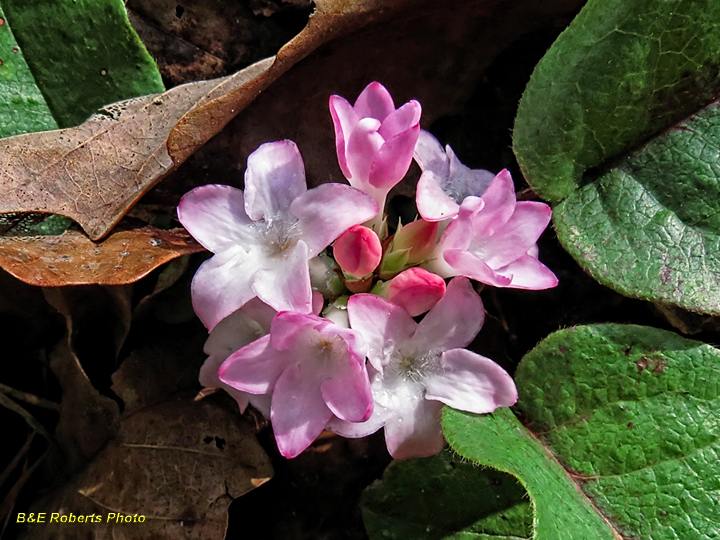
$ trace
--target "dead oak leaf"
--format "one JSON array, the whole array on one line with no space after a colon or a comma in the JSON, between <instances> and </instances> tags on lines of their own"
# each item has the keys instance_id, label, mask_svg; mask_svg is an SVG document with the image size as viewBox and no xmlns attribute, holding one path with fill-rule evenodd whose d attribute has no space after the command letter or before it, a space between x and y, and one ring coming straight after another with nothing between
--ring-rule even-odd
<instances>
[{"instance_id":1,"label":"dead oak leaf","mask_svg":"<svg viewBox=\"0 0 720 540\"><path fill-rule=\"evenodd\" d=\"M41 212L65 215L79 223L92 239L100 239L116 224L132 204L174 168L175 164L168 152L166 144L167 136L178 121L190 110L234 88L243 87L255 96L264 82L258 76L267 71L273 60L268 58L224 79L192 83L174 88L162 94L141 97L108 106L79 126L67 129L21 135L5 139L0 145L0 212Z\"/></svg>"},{"instance_id":2,"label":"dead oak leaf","mask_svg":"<svg viewBox=\"0 0 720 540\"><path fill-rule=\"evenodd\" d=\"M179 398L144 409L122 419L117 435L76 478L59 490L35 504L32 511L78 515L101 515L99 523L87 524L78 522L48 523L41 527L28 528L25 539L58 540L84 538L99 540L134 540L142 538L203 540L224 538L227 525L227 508L231 501L269 480L273 473L269 458L257 442L251 427L236 412L228 410L217 401L209 399L197 404L190 398ZM130 516L130 522L118 521L117 515ZM144 516L142 523L133 520L133 516Z\"/></svg>"},{"instance_id":3,"label":"dead oak leaf","mask_svg":"<svg viewBox=\"0 0 720 540\"><path fill-rule=\"evenodd\" d=\"M183 229L164 230L148 226L136 229L113 231L102 243L95 243L79 231L69 231L57 236L25 237L0 237L0 266L13 276L30 285L49 287L92 284L111 285L129 284L142 278L161 265L179 256L198 252L204 249Z\"/></svg>"},{"instance_id":4,"label":"dead oak leaf","mask_svg":"<svg viewBox=\"0 0 720 540\"><path fill-rule=\"evenodd\" d=\"M366 25L407 3L407 1L371 0L344 2L334 0L317 0L316 9L305 28L280 51L277 58L260 61L228 77L178 86L162 94L146 96L109 105L79 126L67 129L21 135L5 139L0 145L0 213L33 212L60 214L75 220L94 241L104 237L138 199L220 130L285 71L325 42Z\"/></svg>"}]
</instances>

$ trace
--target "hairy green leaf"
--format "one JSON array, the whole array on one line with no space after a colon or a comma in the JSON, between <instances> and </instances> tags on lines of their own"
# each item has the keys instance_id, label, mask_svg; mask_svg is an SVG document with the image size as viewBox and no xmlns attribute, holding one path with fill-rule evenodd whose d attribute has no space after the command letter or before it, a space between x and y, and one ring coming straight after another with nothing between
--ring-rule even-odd
<instances>
[{"instance_id":1,"label":"hairy green leaf","mask_svg":"<svg viewBox=\"0 0 720 540\"><path fill-rule=\"evenodd\" d=\"M720 218L720 172L715 163L720 146L720 131L716 126L716 105L706 108L720 91L720 4L712 1L591 0L538 64L520 104L514 132L514 148L524 174L535 191L556 204L555 222L561 242L595 278L623 293L700 312L720 314L720 301L710 291L717 290L720 263L717 250ZM619 162L612 160L630 154Z\"/></svg>"},{"instance_id":2,"label":"hairy green leaf","mask_svg":"<svg viewBox=\"0 0 720 540\"><path fill-rule=\"evenodd\" d=\"M517 475L530 494L536 510L536 538L558 538L556 530L563 530L563 539L629 538L701 540L720 537L720 479L716 473L720 442L720 350L661 330L638 326L609 324L572 328L551 334L523 359L515 376L521 397L516 408L528 428L522 426L506 409L485 417L448 410L442 422L451 447L467 458Z\"/></svg>"},{"instance_id":3,"label":"hairy green leaf","mask_svg":"<svg viewBox=\"0 0 720 540\"><path fill-rule=\"evenodd\" d=\"M362 507L365 526L371 540L389 539L438 540L502 540L530 538L532 531L532 509L524 491L512 476L469 463L448 451L428 458L392 462L381 480L369 487L363 495Z\"/></svg>"}]
</instances>

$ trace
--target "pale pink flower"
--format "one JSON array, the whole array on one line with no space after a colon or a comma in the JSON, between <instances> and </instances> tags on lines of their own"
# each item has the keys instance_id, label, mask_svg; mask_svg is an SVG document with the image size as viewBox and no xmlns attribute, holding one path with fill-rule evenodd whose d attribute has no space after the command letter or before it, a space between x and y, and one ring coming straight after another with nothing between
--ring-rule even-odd
<instances>
[{"instance_id":1,"label":"pale pink flower","mask_svg":"<svg viewBox=\"0 0 720 540\"><path fill-rule=\"evenodd\" d=\"M390 93L378 82L373 82L364 89L353 105L339 95L330 96L329 104L335 130L338 159L341 170L351 185L372 196L379 204L382 213L386 196L390 189L404 177L411 163L414 149L420 129L421 104L413 100L396 109Z\"/></svg>"},{"instance_id":2,"label":"pale pink flower","mask_svg":"<svg viewBox=\"0 0 720 540\"><path fill-rule=\"evenodd\" d=\"M368 358L373 368L371 387L376 408L367 422L355 424L333 419L328 428L346 437L363 437L384 426L387 448L394 458L422 457L438 453L444 444L440 422L440 412L443 403L454 408L475 413L489 413L501 406L511 406L517 401L517 390L511 377L493 361L463 348L471 342L482 326L484 315L482 302L467 279L460 277L451 281L443 298L428 312L420 323L416 323L404 309L372 294L361 294L351 297L348 303L348 314L351 327L362 335L368 346Z\"/></svg>"},{"instance_id":3,"label":"pale pink flower","mask_svg":"<svg viewBox=\"0 0 720 540\"><path fill-rule=\"evenodd\" d=\"M218 370L222 364L231 354L259 338L269 333L271 322L277 312L258 299L254 298L217 324L210 333L203 350L208 357L201 367L198 378L201 385L207 388L222 388L237 402L240 412L244 412L250 401L260 410L269 410L270 396L255 395L240 391L222 382L218 376Z\"/></svg>"},{"instance_id":4,"label":"pale pink flower","mask_svg":"<svg viewBox=\"0 0 720 540\"><path fill-rule=\"evenodd\" d=\"M414 157L423 172L418 182L416 200L419 213L426 221L440 221L455 217L458 213L460 204L467 196L481 196L495 177L494 173L481 169L471 169L462 164L454 153L448 144L444 150L436 138L427 131L421 130L414 152Z\"/></svg>"},{"instance_id":5,"label":"pale pink flower","mask_svg":"<svg viewBox=\"0 0 720 540\"><path fill-rule=\"evenodd\" d=\"M538 260L537 240L550 222L551 210L547 204L529 201L517 202L511 175L504 169L493 180L481 197L466 197L461 204L457 217L448 225L435 249L423 267L445 278L456 276L465 276L492 286L537 290L555 287L558 282L556 276Z\"/></svg>"},{"instance_id":6,"label":"pale pink flower","mask_svg":"<svg viewBox=\"0 0 720 540\"><path fill-rule=\"evenodd\" d=\"M178 207L178 217L187 230L207 249L216 255L201 265L192 282L193 307L203 323L210 329L227 316L256 296L278 311L289 310L311 313L311 290L308 260L319 254L347 228L367 220L378 213L377 204L365 194L349 186L338 184L325 184L307 191L303 162L295 143L287 140L262 145L249 156L245 179L245 191L222 185L210 185L196 188L183 197Z\"/></svg>"},{"instance_id":7,"label":"pale pink flower","mask_svg":"<svg viewBox=\"0 0 720 540\"><path fill-rule=\"evenodd\" d=\"M350 228L338 237L333 246L333 255L336 261L346 274L360 279L372 273L377 267L382 257L382 246L380 240L375 232L368 228L360 225L356 225Z\"/></svg>"},{"instance_id":8,"label":"pale pink flower","mask_svg":"<svg viewBox=\"0 0 720 540\"><path fill-rule=\"evenodd\" d=\"M233 353L270 332L271 322L278 312L256 297L218 323L210 333L203 350L209 356L200 368L198 380L204 388L220 388L227 392L237 403L242 414L249 403L269 418L270 412L270 395L257 395L240 391L222 382L217 374L222 363ZM313 313L317 315L323 308L323 296L318 292L313 290Z\"/></svg>"},{"instance_id":9,"label":"pale pink flower","mask_svg":"<svg viewBox=\"0 0 720 540\"><path fill-rule=\"evenodd\" d=\"M264 336L229 356L219 369L220 380L238 390L255 394L272 394L270 416L279 450L283 456L290 458L297 456L322 432L331 418L336 417L348 422L363 422L372 414L373 404L365 361L366 347L360 335L351 329L341 327L321 317L291 312L281 312L272 321L269 335Z\"/></svg>"}]
</instances>

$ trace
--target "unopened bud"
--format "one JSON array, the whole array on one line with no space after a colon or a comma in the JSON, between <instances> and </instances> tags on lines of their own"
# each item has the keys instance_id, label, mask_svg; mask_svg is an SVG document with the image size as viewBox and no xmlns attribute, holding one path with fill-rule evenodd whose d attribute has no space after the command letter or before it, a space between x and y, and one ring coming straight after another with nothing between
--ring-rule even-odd
<instances>
[{"instance_id":1,"label":"unopened bud","mask_svg":"<svg viewBox=\"0 0 720 540\"><path fill-rule=\"evenodd\" d=\"M445 281L439 276L419 267L414 267L400 273L386 284L382 295L392 302L406 309L411 316L415 317L428 311L444 296L446 288Z\"/></svg>"},{"instance_id":2,"label":"unopened bud","mask_svg":"<svg viewBox=\"0 0 720 540\"><path fill-rule=\"evenodd\" d=\"M335 242L333 246L334 257L347 277L356 280L369 276L378 266L382 257L382 248L381 243L376 233L370 229L361 225L355 225L344 232Z\"/></svg>"}]
</instances>

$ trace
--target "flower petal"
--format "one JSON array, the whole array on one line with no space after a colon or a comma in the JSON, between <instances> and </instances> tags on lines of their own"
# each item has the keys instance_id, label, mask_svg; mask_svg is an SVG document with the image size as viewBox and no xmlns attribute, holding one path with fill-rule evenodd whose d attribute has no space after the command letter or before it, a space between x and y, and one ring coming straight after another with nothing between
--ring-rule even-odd
<instances>
[{"instance_id":1,"label":"flower petal","mask_svg":"<svg viewBox=\"0 0 720 540\"><path fill-rule=\"evenodd\" d=\"M253 243L256 236L253 226L253 222L245 212L243 192L236 188L224 185L206 185L194 189L183 196L178 205L178 219L188 231L203 247L215 253L240 245L241 246Z\"/></svg>"},{"instance_id":2,"label":"flower petal","mask_svg":"<svg viewBox=\"0 0 720 540\"><path fill-rule=\"evenodd\" d=\"M374 217L379 211L378 204L370 197L361 191L343 184L330 183L321 185L308 191L296 199L291 206L292 213L300 220L301 239L309 248L308 258L316 256L346 230L354 225L360 224Z\"/></svg>"},{"instance_id":3,"label":"flower petal","mask_svg":"<svg viewBox=\"0 0 720 540\"><path fill-rule=\"evenodd\" d=\"M293 357L284 351L277 351L271 347L270 336L266 335L253 342L232 354L223 362L218 371L218 376L221 381L239 390L255 394L266 394L272 392L280 376L291 364Z\"/></svg>"},{"instance_id":4,"label":"flower petal","mask_svg":"<svg viewBox=\"0 0 720 540\"><path fill-rule=\"evenodd\" d=\"M396 459L406 459L416 457L426 457L436 454L441 451L444 445L441 424L441 415L442 403L435 401L430 401L418 396L415 400L403 400L402 407L394 410L395 414L388 419L385 425L385 435L388 452Z\"/></svg>"},{"instance_id":5,"label":"flower petal","mask_svg":"<svg viewBox=\"0 0 720 540\"><path fill-rule=\"evenodd\" d=\"M552 213L551 208L546 204L538 202L525 201L517 203L513 214L507 222L490 237L481 239L483 252L488 255L483 259L489 266L496 269L507 265L526 254L531 249L550 221Z\"/></svg>"},{"instance_id":6,"label":"flower petal","mask_svg":"<svg viewBox=\"0 0 720 540\"><path fill-rule=\"evenodd\" d=\"M198 381L203 387L210 388L221 388L225 391L237 402L240 413L245 411L249 403L249 394L245 392L236 389L222 382L218 376L218 370L220 366L225 359L225 355L211 355L206 360L201 367L199 372Z\"/></svg>"},{"instance_id":7,"label":"flower petal","mask_svg":"<svg viewBox=\"0 0 720 540\"><path fill-rule=\"evenodd\" d=\"M390 114L395 111L394 102L389 92L383 85L378 82L372 82L364 89L358 97L354 105L355 112L361 117L370 117L382 121Z\"/></svg>"},{"instance_id":8,"label":"flower petal","mask_svg":"<svg viewBox=\"0 0 720 540\"><path fill-rule=\"evenodd\" d=\"M474 254L463 250L448 250L444 252L444 258L447 263L453 270L454 275L465 276L476 280L486 284L498 287L506 287L510 286L511 278L501 275L491 268L481 259Z\"/></svg>"},{"instance_id":9,"label":"flower petal","mask_svg":"<svg viewBox=\"0 0 720 540\"><path fill-rule=\"evenodd\" d=\"M321 383L321 392L325 403L337 418L351 422L364 422L371 416L373 409L373 400L367 371L365 363L365 357L348 352L349 357L343 361L338 358L331 377Z\"/></svg>"},{"instance_id":10,"label":"flower petal","mask_svg":"<svg viewBox=\"0 0 720 540\"><path fill-rule=\"evenodd\" d=\"M446 190L456 194L455 201L459 204L466 196L482 196L486 191L496 175L489 171L481 169L471 169L460 162L449 145L446 150L449 160L449 170L448 181L444 186Z\"/></svg>"},{"instance_id":11,"label":"flower petal","mask_svg":"<svg viewBox=\"0 0 720 540\"><path fill-rule=\"evenodd\" d=\"M239 247L234 247L214 256L202 264L193 278L191 288L193 307L197 315L206 327L211 330L223 319L238 309L256 295L251 286L251 282L255 273L258 269L256 259Z\"/></svg>"},{"instance_id":12,"label":"flower petal","mask_svg":"<svg viewBox=\"0 0 720 540\"><path fill-rule=\"evenodd\" d=\"M395 136L419 124L420 119L422 112L421 104L413 99L392 112L383 119L379 132L385 140L389 140ZM412 145L414 150L415 144Z\"/></svg>"},{"instance_id":13,"label":"flower petal","mask_svg":"<svg viewBox=\"0 0 720 540\"><path fill-rule=\"evenodd\" d=\"M257 298L253 298L242 307L219 322L213 329L204 345L204 352L209 355L221 355L225 357L269 332L270 328L270 322L277 312Z\"/></svg>"},{"instance_id":14,"label":"flower petal","mask_svg":"<svg viewBox=\"0 0 720 540\"><path fill-rule=\"evenodd\" d=\"M444 352L440 360L443 371L434 374L426 380L426 398L440 401L454 408L479 414L493 412L497 407L514 405L518 397L516 386L509 374L492 360L467 350L459 348Z\"/></svg>"},{"instance_id":15,"label":"flower petal","mask_svg":"<svg viewBox=\"0 0 720 540\"><path fill-rule=\"evenodd\" d=\"M327 429L343 437L350 438L360 438L365 437L374 433L384 426L388 418L392 415L393 412L375 403L372 415L369 419L363 422L348 422L336 417L332 418L328 424Z\"/></svg>"},{"instance_id":16,"label":"flower petal","mask_svg":"<svg viewBox=\"0 0 720 540\"><path fill-rule=\"evenodd\" d=\"M362 118L348 137L346 149L347 165L351 175L348 179L350 180L352 185L359 188L368 181L372 164L377 153L386 141L383 138L378 132L381 125L379 120L372 118Z\"/></svg>"},{"instance_id":17,"label":"flower petal","mask_svg":"<svg viewBox=\"0 0 720 540\"><path fill-rule=\"evenodd\" d=\"M379 371L382 371L382 367L386 360L386 354L389 349L408 342L418 326L405 309L373 294L357 294L350 297L348 304L348 315L350 323L352 329L360 333L368 348L368 358L372 366Z\"/></svg>"},{"instance_id":18,"label":"flower petal","mask_svg":"<svg viewBox=\"0 0 720 540\"><path fill-rule=\"evenodd\" d=\"M336 148L340 167L345 177L350 178L351 174L347 164L346 149L347 151L347 140L350 134L358 123L360 118L348 101L337 95L332 95L329 100L329 107L334 127L336 139Z\"/></svg>"},{"instance_id":19,"label":"flower petal","mask_svg":"<svg viewBox=\"0 0 720 540\"><path fill-rule=\"evenodd\" d=\"M248 216L256 221L263 219L270 220L286 214L292 201L307 190L303 160L295 143L289 140L263 144L248 157L247 168L245 174L245 208Z\"/></svg>"},{"instance_id":20,"label":"flower petal","mask_svg":"<svg viewBox=\"0 0 720 540\"><path fill-rule=\"evenodd\" d=\"M302 335L308 333L312 334L316 327L328 322L317 316L304 314L291 311L284 311L279 313L273 320L271 326L271 339L273 348L280 351L290 350L296 347L296 343L300 340Z\"/></svg>"},{"instance_id":21,"label":"flower petal","mask_svg":"<svg viewBox=\"0 0 720 540\"><path fill-rule=\"evenodd\" d=\"M516 197L513 180L509 172L505 169L498 173L482 195L483 207L475 211L471 218L473 231L476 236L490 236L511 218L516 207Z\"/></svg>"},{"instance_id":22,"label":"flower petal","mask_svg":"<svg viewBox=\"0 0 720 540\"><path fill-rule=\"evenodd\" d=\"M272 398L271 409L271 421L280 453L287 458L294 458L307 448L323 430L333 415L323 400L319 387L319 381L312 377L304 376L300 366L294 365L285 370L276 383Z\"/></svg>"},{"instance_id":23,"label":"flower petal","mask_svg":"<svg viewBox=\"0 0 720 540\"><path fill-rule=\"evenodd\" d=\"M416 195L416 199L418 210L423 219L427 221L440 221L455 217L458 213L459 209L459 205L444 192L441 186L442 179L433 171L427 169L421 175L418 181Z\"/></svg>"},{"instance_id":24,"label":"flower petal","mask_svg":"<svg viewBox=\"0 0 720 540\"><path fill-rule=\"evenodd\" d=\"M511 283L507 287L530 290L541 290L555 287L558 283L558 280L554 273L543 264L535 257L529 254L514 261L505 267L498 269L497 273L511 278Z\"/></svg>"},{"instance_id":25,"label":"flower petal","mask_svg":"<svg viewBox=\"0 0 720 540\"><path fill-rule=\"evenodd\" d=\"M292 310L301 313L312 313L312 292L310 282L308 249L303 241L298 241L295 245L286 249L282 256L263 261L263 266L257 270L253 278L252 287L256 295L267 304L278 311Z\"/></svg>"},{"instance_id":26,"label":"flower petal","mask_svg":"<svg viewBox=\"0 0 720 540\"><path fill-rule=\"evenodd\" d=\"M475 337L483 326L485 312L482 301L468 279L464 277L456 277L450 281L444 295L425 316L418 326L413 341L425 344L427 350L435 349L445 350L468 345Z\"/></svg>"},{"instance_id":27,"label":"flower petal","mask_svg":"<svg viewBox=\"0 0 720 540\"><path fill-rule=\"evenodd\" d=\"M434 172L440 179L446 179L449 175L449 159L444 149L437 139L429 132L421 129L416 144L414 151L414 158L423 172L428 171Z\"/></svg>"},{"instance_id":28,"label":"flower petal","mask_svg":"<svg viewBox=\"0 0 720 540\"><path fill-rule=\"evenodd\" d=\"M377 188L388 190L397 184L406 174L412 161L413 152L420 129L419 124L415 125L387 140L379 149L374 157L368 178L370 184Z\"/></svg>"}]
</instances>

